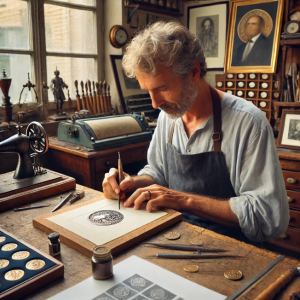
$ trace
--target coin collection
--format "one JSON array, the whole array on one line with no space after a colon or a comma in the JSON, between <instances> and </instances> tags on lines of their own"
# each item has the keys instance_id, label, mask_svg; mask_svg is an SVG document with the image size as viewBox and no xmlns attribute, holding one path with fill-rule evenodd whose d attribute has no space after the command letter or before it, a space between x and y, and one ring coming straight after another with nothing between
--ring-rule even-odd
<instances>
[{"instance_id":1,"label":"coin collection","mask_svg":"<svg viewBox=\"0 0 300 300\"><path fill-rule=\"evenodd\" d=\"M216 88L227 93L243 98L251 102L263 111L270 123L272 112L272 101L279 101L279 89L277 80L276 75L272 74L248 73L240 73L236 74L230 73L226 73L223 75L216 75Z\"/></svg>"},{"instance_id":2,"label":"coin collection","mask_svg":"<svg viewBox=\"0 0 300 300\"><path fill-rule=\"evenodd\" d=\"M23 282L28 282L29 278L35 277L46 270L55 266L55 263L14 238L0 230L0 276L1 280L0 291L0 299L7 290L11 290L15 287L19 287Z\"/></svg>"}]
</instances>

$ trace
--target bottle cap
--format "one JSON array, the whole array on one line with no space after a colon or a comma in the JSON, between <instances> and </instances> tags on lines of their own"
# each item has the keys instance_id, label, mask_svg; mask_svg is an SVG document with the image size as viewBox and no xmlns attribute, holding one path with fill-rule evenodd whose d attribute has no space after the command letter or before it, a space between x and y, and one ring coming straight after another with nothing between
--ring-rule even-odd
<instances>
[{"instance_id":1,"label":"bottle cap","mask_svg":"<svg viewBox=\"0 0 300 300\"><path fill-rule=\"evenodd\" d=\"M56 242L57 244L60 235L58 234L60 233L54 232L48 235L48 239L52 242Z\"/></svg>"},{"instance_id":2,"label":"bottle cap","mask_svg":"<svg viewBox=\"0 0 300 300\"><path fill-rule=\"evenodd\" d=\"M99 246L95 246L93 250L93 256L98 259L105 260L110 259L111 257L111 252L110 248L106 246L101 245Z\"/></svg>"}]
</instances>

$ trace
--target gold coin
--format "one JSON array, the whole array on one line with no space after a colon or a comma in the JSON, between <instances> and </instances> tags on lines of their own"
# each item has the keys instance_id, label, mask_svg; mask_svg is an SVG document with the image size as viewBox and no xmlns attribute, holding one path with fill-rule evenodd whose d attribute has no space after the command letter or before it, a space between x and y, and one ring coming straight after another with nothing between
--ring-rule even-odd
<instances>
[{"instance_id":1,"label":"gold coin","mask_svg":"<svg viewBox=\"0 0 300 300\"><path fill-rule=\"evenodd\" d=\"M190 242L191 244L195 245L202 246L204 242L200 238L196 237L195 237L191 239Z\"/></svg>"},{"instance_id":2,"label":"gold coin","mask_svg":"<svg viewBox=\"0 0 300 300\"><path fill-rule=\"evenodd\" d=\"M225 271L224 274L225 278L229 279L230 280L238 280L242 278L243 276L242 272L238 270L227 270L229 271Z\"/></svg>"},{"instance_id":3,"label":"gold coin","mask_svg":"<svg viewBox=\"0 0 300 300\"><path fill-rule=\"evenodd\" d=\"M6 237L4 236L0 236L0 243L5 241L6 239Z\"/></svg>"},{"instance_id":4,"label":"gold coin","mask_svg":"<svg viewBox=\"0 0 300 300\"><path fill-rule=\"evenodd\" d=\"M37 270L43 268L45 266L45 262L44 261L39 259L34 259L36 260L32 260L28 262L27 261L26 267L27 269L32 270Z\"/></svg>"},{"instance_id":5,"label":"gold coin","mask_svg":"<svg viewBox=\"0 0 300 300\"><path fill-rule=\"evenodd\" d=\"M0 259L0 269L7 267L9 265L9 261L5 259Z\"/></svg>"},{"instance_id":6,"label":"gold coin","mask_svg":"<svg viewBox=\"0 0 300 300\"><path fill-rule=\"evenodd\" d=\"M5 277L6 280L13 281L18 280L24 276L25 272L22 270L18 269L16 270L12 270L7 272L4 277Z\"/></svg>"},{"instance_id":7,"label":"gold coin","mask_svg":"<svg viewBox=\"0 0 300 300\"><path fill-rule=\"evenodd\" d=\"M177 232L166 232L168 233L164 234L164 237L169 240L175 240L180 238L180 234Z\"/></svg>"},{"instance_id":8,"label":"gold coin","mask_svg":"<svg viewBox=\"0 0 300 300\"><path fill-rule=\"evenodd\" d=\"M187 265L184 267L184 271L191 273L197 272L199 270L199 266L195 265Z\"/></svg>"},{"instance_id":9,"label":"gold coin","mask_svg":"<svg viewBox=\"0 0 300 300\"><path fill-rule=\"evenodd\" d=\"M0 249L3 251L10 251L16 249L18 245L14 243L10 243L5 245Z\"/></svg>"},{"instance_id":10,"label":"gold coin","mask_svg":"<svg viewBox=\"0 0 300 300\"><path fill-rule=\"evenodd\" d=\"M18 251L20 252L16 252L12 255L12 259L17 260L21 260L26 258L29 257L30 253L27 251Z\"/></svg>"}]
</instances>

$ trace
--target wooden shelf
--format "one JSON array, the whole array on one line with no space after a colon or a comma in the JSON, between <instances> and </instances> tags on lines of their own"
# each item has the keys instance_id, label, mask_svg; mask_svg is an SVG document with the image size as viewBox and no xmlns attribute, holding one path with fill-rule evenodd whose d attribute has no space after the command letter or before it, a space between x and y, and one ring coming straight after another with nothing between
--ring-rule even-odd
<instances>
[{"instance_id":1,"label":"wooden shelf","mask_svg":"<svg viewBox=\"0 0 300 300\"><path fill-rule=\"evenodd\" d=\"M300 39L287 39L285 40L281 40L280 42L281 46L286 45L300 45Z\"/></svg>"},{"instance_id":2,"label":"wooden shelf","mask_svg":"<svg viewBox=\"0 0 300 300\"><path fill-rule=\"evenodd\" d=\"M179 11L173 10L169 10L153 6L149 6L141 4L138 4L139 6L138 10L149 12L151 12L161 14L175 16L183 16L183 14Z\"/></svg>"}]
</instances>

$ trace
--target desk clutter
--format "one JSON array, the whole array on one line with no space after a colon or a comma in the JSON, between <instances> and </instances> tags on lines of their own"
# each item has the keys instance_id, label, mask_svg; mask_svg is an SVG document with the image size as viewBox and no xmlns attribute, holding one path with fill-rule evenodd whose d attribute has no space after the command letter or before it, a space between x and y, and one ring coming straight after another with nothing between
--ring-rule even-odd
<instances>
[{"instance_id":1,"label":"desk clutter","mask_svg":"<svg viewBox=\"0 0 300 300\"><path fill-rule=\"evenodd\" d=\"M4 230L0 228L0 299L20 299L49 283L64 275L64 268L63 264L50 256L40 251L34 247L22 241L22 242L16 237Z\"/></svg>"},{"instance_id":2,"label":"desk clutter","mask_svg":"<svg viewBox=\"0 0 300 300\"><path fill-rule=\"evenodd\" d=\"M267 118L270 122L272 115L271 116L272 108L272 101L279 101L280 91L279 87L279 83L277 79L276 75L272 74L248 73L242 73L236 74L230 73L226 73L221 75L217 74L216 77L216 88L227 93L243 98L251 102L261 110L264 112Z\"/></svg>"}]
</instances>

